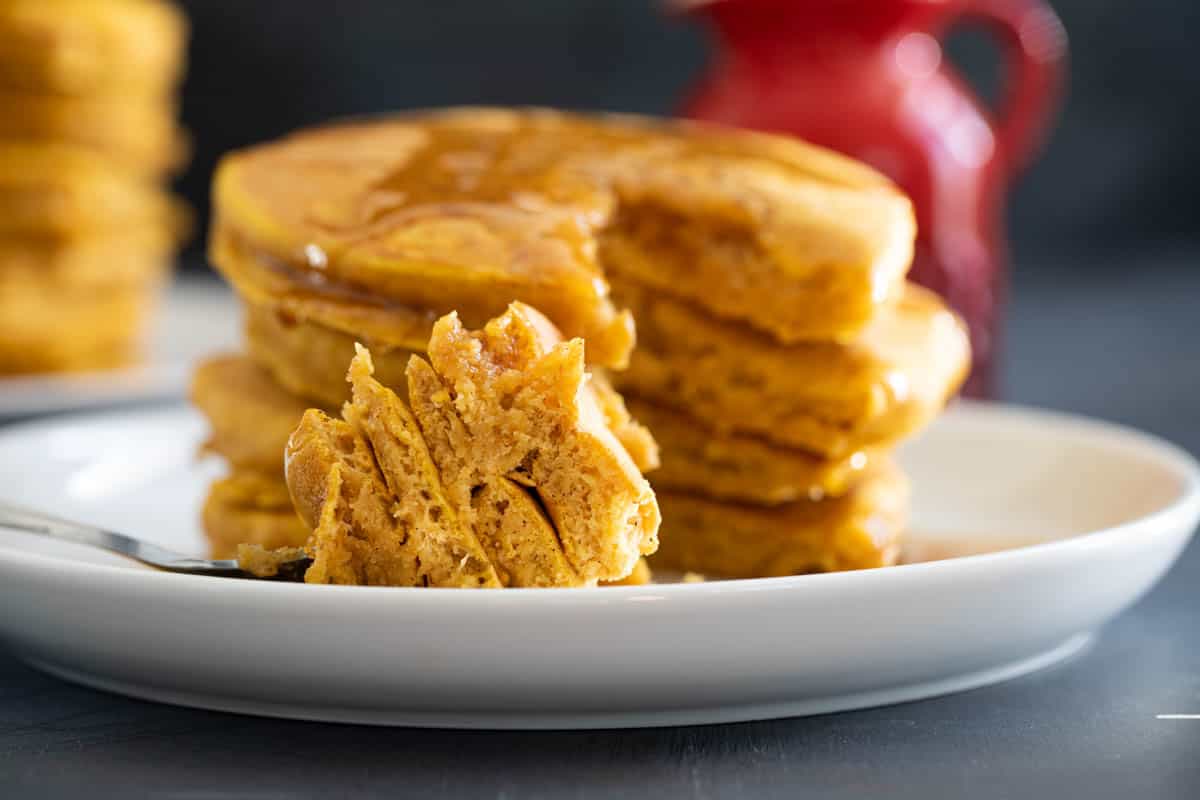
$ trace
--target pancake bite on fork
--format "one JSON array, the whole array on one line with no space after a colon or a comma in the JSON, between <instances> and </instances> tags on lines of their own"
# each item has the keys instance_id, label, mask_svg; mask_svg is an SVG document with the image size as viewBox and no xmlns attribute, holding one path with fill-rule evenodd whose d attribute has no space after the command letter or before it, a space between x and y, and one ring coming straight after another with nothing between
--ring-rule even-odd
<instances>
[{"instance_id":1,"label":"pancake bite on fork","mask_svg":"<svg viewBox=\"0 0 1200 800\"><path fill-rule=\"evenodd\" d=\"M369 352L361 347L350 367L351 398L338 421L315 410L307 412L288 444L285 476L298 512L314 532L307 545L315 561L305 580L320 582L434 586L583 585L626 578L637 568L640 557L657 549L658 508L648 483L611 430L587 381L580 339L562 341L553 326L532 308L517 303L479 332L468 332L453 314L436 323L429 346L430 361L414 356L408 367L408 403L373 378Z\"/></svg>"}]
</instances>

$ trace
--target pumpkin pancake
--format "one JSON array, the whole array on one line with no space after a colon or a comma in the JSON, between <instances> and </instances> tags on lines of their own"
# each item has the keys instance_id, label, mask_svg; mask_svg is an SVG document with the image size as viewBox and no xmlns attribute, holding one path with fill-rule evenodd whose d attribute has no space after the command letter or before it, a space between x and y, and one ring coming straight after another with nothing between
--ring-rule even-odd
<instances>
[{"instance_id":1,"label":"pumpkin pancake","mask_svg":"<svg viewBox=\"0 0 1200 800\"><path fill-rule=\"evenodd\" d=\"M831 459L842 459L864 449L890 445L929 422L961 384L969 363L969 344L961 321L932 293L910 284L897 303L886 309L852 342L816 341L785 345L746 326L716 319L696 307L649 290L620 283L618 297L636 312L641 340L628 370L611 375L618 389L632 397L640 397L686 413L720 435L746 434Z\"/></svg>"},{"instance_id":2,"label":"pumpkin pancake","mask_svg":"<svg viewBox=\"0 0 1200 800\"><path fill-rule=\"evenodd\" d=\"M628 403L633 414L652 431L660 449L661 466L649 477L655 489L697 493L717 499L754 504L771 505L845 494L881 454L877 451L860 451L835 459L824 459L807 452L777 445L753 436L714 433L703 424L676 410L635 398L629 398Z\"/></svg>"},{"instance_id":3,"label":"pumpkin pancake","mask_svg":"<svg viewBox=\"0 0 1200 800\"><path fill-rule=\"evenodd\" d=\"M48 291L34 286L8 286L0 294L0 374L28 373L64 370L99 370L127 364L137 356L142 344L140 335L157 300L157 293L152 286L117 287L110 290Z\"/></svg>"},{"instance_id":4,"label":"pumpkin pancake","mask_svg":"<svg viewBox=\"0 0 1200 800\"><path fill-rule=\"evenodd\" d=\"M214 482L202 508L202 525L209 542L211 557L217 559L234 558L240 545L252 544L269 549L303 546L310 532L293 509L287 487L279 476L262 474L251 470L234 470L230 476Z\"/></svg>"},{"instance_id":5,"label":"pumpkin pancake","mask_svg":"<svg viewBox=\"0 0 1200 800\"><path fill-rule=\"evenodd\" d=\"M210 435L203 449L221 455L236 469L248 469L272 477L282 485L284 456L288 440L310 403L282 389L267 372L245 356L233 353L208 359L199 365L193 377L190 394L192 403L203 413L209 423Z\"/></svg>"},{"instance_id":6,"label":"pumpkin pancake","mask_svg":"<svg viewBox=\"0 0 1200 800\"><path fill-rule=\"evenodd\" d=\"M189 149L187 138L175 122L176 108L167 100L142 101L110 96L60 96L0 90L0 139L33 141L50 140L85 147L112 158L131 171L155 175L175 170L186 161Z\"/></svg>"},{"instance_id":7,"label":"pumpkin pancake","mask_svg":"<svg viewBox=\"0 0 1200 800\"><path fill-rule=\"evenodd\" d=\"M49 94L112 94L160 97L173 89L181 76L187 28L185 16L171 4L155 0L6 0L0 3L0 87Z\"/></svg>"},{"instance_id":8,"label":"pumpkin pancake","mask_svg":"<svg viewBox=\"0 0 1200 800\"><path fill-rule=\"evenodd\" d=\"M774 507L764 507L721 502L700 496L669 491L658 492L664 520L659 551L649 559L653 568L693 572L720 577L740 578L771 577L894 565L899 555L899 542L907 524L908 490L906 478L891 465L883 462L844 496L814 501L805 500Z\"/></svg>"},{"instance_id":9,"label":"pumpkin pancake","mask_svg":"<svg viewBox=\"0 0 1200 800\"><path fill-rule=\"evenodd\" d=\"M611 430L593 392L588 391L580 340L562 341L553 326L533 309L517 304L477 333L467 331L452 314L436 324L428 346L430 362L414 355L408 369L408 403L373 378L368 352L361 348L351 365L352 398L343 411L344 423L314 411L307 412L288 446L286 477L298 512L315 531L308 545L316 560L306 580L427 585L480 585L565 586L624 579L657 544L658 514L653 492ZM434 567L448 551L469 568Z\"/></svg>"},{"instance_id":10,"label":"pumpkin pancake","mask_svg":"<svg viewBox=\"0 0 1200 800\"><path fill-rule=\"evenodd\" d=\"M246 342L250 356L269 373L279 385L295 396L306 398L322 408L335 409L349 399L349 389L342 370L335 365L347 362L354 354L356 342L365 344L371 352L375 378L403 398L407 396L406 370L411 356L425 350L432 324L415 351L409 348L412 339L396 336L384 326L363 325L364 334L352 336L311 321L298 320L285 310L248 303L245 307ZM640 470L649 471L658 465L657 446L648 431L630 416L622 399L602 373L594 372L585 390L595 398L612 432L629 453Z\"/></svg>"},{"instance_id":11,"label":"pumpkin pancake","mask_svg":"<svg viewBox=\"0 0 1200 800\"><path fill-rule=\"evenodd\" d=\"M143 227L127 231L117 231L91 236L65 239L51 236L11 237L0 240L0 298L15 292L40 292L49 300L55 294L86 289L99 289L156 282L166 277L175 239L166 231Z\"/></svg>"},{"instance_id":12,"label":"pumpkin pancake","mask_svg":"<svg viewBox=\"0 0 1200 800\"><path fill-rule=\"evenodd\" d=\"M249 355L270 374L279 385L296 396L305 398L322 408L337 408L349 398L349 386L345 379L345 366L354 355L356 342L366 345L372 354L376 378L403 396L406 392L405 372L409 358L422 350L428 339L428 330L421 342L413 348L405 337L393 337L386 326L380 326L379 335L369 335L371 326L363 325L364 331L356 335L297 318L285 309L245 302L244 307L245 342Z\"/></svg>"},{"instance_id":13,"label":"pumpkin pancake","mask_svg":"<svg viewBox=\"0 0 1200 800\"><path fill-rule=\"evenodd\" d=\"M314 561L305 575L306 582L359 585L424 586L467 588L502 586L474 531L466 525L448 499L415 420L395 394L371 379L369 358L365 354L351 366L356 385L354 400L345 407L345 421L332 418L315 409L307 411L289 442L286 459L286 478L295 507L312 532L306 546Z\"/></svg>"},{"instance_id":14,"label":"pumpkin pancake","mask_svg":"<svg viewBox=\"0 0 1200 800\"><path fill-rule=\"evenodd\" d=\"M609 271L695 303L720 316L737 319L787 341L853 335L898 292L911 256L914 225L909 202L878 173L827 151L780 137L621 116L586 117L555 112L465 109L335 125L298 134L226 157L214 182L216 223L212 239L212 260L245 296L288 304L292 315L346 331L344 316L357 306L457 312L473 328L517 299L539 307L567 335L585 338L589 363L621 367L633 347L632 320L609 299Z\"/></svg>"},{"instance_id":15,"label":"pumpkin pancake","mask_svg":"<svg viewBox=\"0 0 1200 800\"><path fill-rule=\"evenodd\" d=\"M166 193L137 173L121 168L99 154L85 148L55 143L2 142L0 146L0 235L22 234L71 237L145 225L182 230L181 210Z\"/></svg>"}]
</instances>

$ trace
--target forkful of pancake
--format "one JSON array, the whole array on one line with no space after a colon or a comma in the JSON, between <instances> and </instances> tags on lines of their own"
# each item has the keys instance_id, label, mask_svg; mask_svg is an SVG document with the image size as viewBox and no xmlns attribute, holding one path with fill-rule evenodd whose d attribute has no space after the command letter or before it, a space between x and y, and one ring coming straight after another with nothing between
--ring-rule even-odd
<instances>
[{"instance_id":1,"label":"forkful of pancake","mask_svg":"<svg viewBox=\"0 0 1200 800\"><path fill-rule=\"evenodd\" d=\"M466 331L454 313L435 323L426 359L413 354L407 366L407 401L375 379L369 350L359 345L348 372L351 394L339 420L315 408L306 412L289 440L285 460L286 481L299 516L312 531L304 550L312 560L305 582L362 585L469 587L585 586L624 578L634 571L639 558L656 550L659 512L652 489L610 428L585 366L582 339L563 341L555 326L531 307L516 302L479 332ZM266 573L297 556L294 548L277 549L275 559L259 545L242 545L238 560L248 569Z\"/></svg>"}]
</instances>

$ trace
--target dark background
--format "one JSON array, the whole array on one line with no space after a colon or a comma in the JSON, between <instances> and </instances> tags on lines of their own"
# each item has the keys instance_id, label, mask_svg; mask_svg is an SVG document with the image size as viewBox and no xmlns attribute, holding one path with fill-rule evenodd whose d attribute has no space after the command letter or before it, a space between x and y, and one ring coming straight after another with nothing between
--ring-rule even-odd
<instances>
[{"instance_id":1,"label":"dark background","mask_svg":"<svg viewBox=\"0 0 1200 800\"><path fill-rule=\"evenodd\" d=\"M709 57L707 33L697 22L671 17L657 0L338 0L185 0L193 25L191 68L184 93L182 117L195 136L196 157L180 189L203 213L212 166L222 152L334 116L453 104L539 104L573 108L669 113ZM1127 263L1134 270L1142 256L1191 250L1200 238L1195 218L1200 205L1200 68L1196 59L1200 4L1192 0L1056 0L1071 39L1070 93L1044 157L1018 183L1009 208L1015 260L1026 269L1070 261L1070 269L1087 270L1089 263ZM985 90L996 82L992 51L983 35L964 34L951 41L951 54Z\"/></svg>"}]
</instances>

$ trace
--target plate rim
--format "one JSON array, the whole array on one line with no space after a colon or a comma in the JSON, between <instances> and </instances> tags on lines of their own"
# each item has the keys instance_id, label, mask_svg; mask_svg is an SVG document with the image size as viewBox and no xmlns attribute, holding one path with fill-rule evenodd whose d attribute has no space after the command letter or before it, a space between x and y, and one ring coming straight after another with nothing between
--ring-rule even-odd
<instances>
[{"instance_id":1,"label":"plate rim","mask_svg":"<svg viewBox=\"0 0 1200 800\"><path fill-rule=\"evenodd\" d=\"M638 729L739 723L846 712L908 703L984 688L1067 663L1089 652L1099 635L1094 628L1076 632L1032 653L994 665L889 687L807 699L678 708L646 708L608 712L569 710L516 711L440 710L388 710L347 709L338 705L308 706L160 688L97 675L15 651L18 658L31 667L68 682L111 693L172 706L295 721L387 727L440 728L455 730L597 730Z\"/></svg>"},{"instance_id":2,"label":"plate rim","mask_svg":"<svg viewBox=\"0 0 1200 800\"><path fill-rule=\"evenodd\" d=\"M1081 434L1099 435L1115 444L1142 450L1180 478L1180 489L1171 500L1155 510L1119 524L1062 538L995 552L966 555L943 560L850 571L763 578L724 579L705 582L573 588L549 592L534 588L516 588L498 592L465 592L451 588L425 587L364 587L253 581L256 591L286 597L299 590L311 598L314 591L352 595L360 599L406 596L406 603L421 602L467 604L526 603L529 596L539 596L546 606L643 602L651 595L696 597L768 592L818 591L835 588L853 591L859 582L929 580L949 571L960 578L963 570L1013 569L1032 559L1074 557L1079 551L1118 547L1149 536L1169 536L1187 523L1191 529L1183 537L1183 547L1192 538L1200 511L1200 463L1183 448L1160 437L1126 425L1060 411L1024 405L958 400L954 405L961 414L1064 425ZM228 585L228 579L162 572L132 562L129 566L94 563L27 551L0 543L0 559L11 565L58 572L93 580L168 581L178 589L209 590ZM150 407L83 411L17 423L0 429L0 448L9 439L33 435L75 423L111 418L173 417L182 414L196 415L195 409L184 401ZM2 530L33 536L10 528L0 526Z\"/></svg>"}]
</instances>

